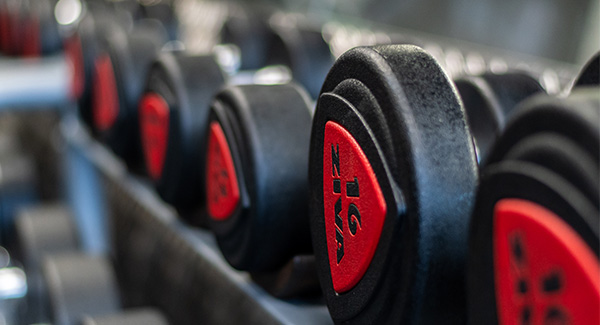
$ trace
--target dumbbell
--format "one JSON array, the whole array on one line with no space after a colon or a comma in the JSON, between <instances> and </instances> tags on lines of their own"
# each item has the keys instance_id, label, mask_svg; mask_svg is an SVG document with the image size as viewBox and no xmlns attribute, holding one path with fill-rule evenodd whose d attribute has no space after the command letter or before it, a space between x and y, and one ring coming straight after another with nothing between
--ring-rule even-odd
<instances>
[{"instance_id":1,"label":"dumbbell","mask_svg":"<svg viewBox=\"0 0 600 325\"><path fill-rule=\"evenodd\" d=\"M466 232L478 177L477 163L472 138L467 125L466 115L453 85L435 59L416 46L388 45L353 49L342 55L330 71L322 88L312 126L310 160L310 225L320 281L332 318L337 322L356 322L457 323L464 322L462 281L466 251Z\"/></svg>"},{"instance_id":2,"label":"dumbbell","mask_svg":"<svg viewBox=\"0 0 600 325\"><path fill-rule=\"evenodd\" d=\"M58 24L54 17L54 11L55 1L51 0L19 1L9 1L0 2L0 8L2 19L2 23L0 23L2 51L6 54L29 57L37 57L42 55L46 55L58 52L61 48L61 40L58 29Z\"/></svg>"},{"instance_id":3,"label":"dumbbell","mask_svg":"<svg viewBox=\"0 0 600 325\"><path fill-rule=\"evenodd\" d=\"M86 317L94 317L114 314L120 311L120 298L114 271L110 262L106 257L98 256L89 256L82 253L65 253L46 256L43 262L42 269L49 303L52 322L58 324L78 324Z\"/></svg>"},{"instance_id":4,"label":"dumbbell","mask_svg":"<svg viewBox=\"0 0 600 325\"><path fill-rule=\"evenodd\" d=\"M232 45L239 53L240 58L234 64L232 71L257 69L265 66L280 65L288 67L295 81L305 87L313 98L318 96L320 87L334 59L329 45L324 39L322 32L311 28L297 16L291 15L275 14L270 16L238 8L232 8L229 16L222 26L220 33L222 45L216 45L219 50L223 45L228 46Z\"/></svg>"},{"instance_id":5,"label":"dumbbell","mask_svg":"<svg viewBox=\"0 0 600 325\"><path fill-rule=\"evenodd\" d=\"M199 202L197 198L203 196L201 172L203 150L208 107L213 95L226 83L230 84L251 83L266 70L250 71L232 70L215 64L211 57L186 59L184 54L165 54L158 60L148 78L147 94L140 103L141 136L147 170L163 199L181 209L188 210L194 206L202 206L204 202ZM268 42L264 41L265 36L260 33L256 47L267 47L268 51L261 51L273 57L263 61L293 64L292 71L306 69L313 66L327 65L331 58L331 53L322 56L322 48L327 46L322 38L304 37L306 33L299 31L287 31L288 35L279 37L276 47L273 41L276 37L275 32L268 32ZM278 83L287 78L286 72L279 73L279 69L273 68L268 72L274 72L280 80L270 81ZM234 27L230 27L223 30L224 39L235 41L241 38L227 36ZM247 50L242 55L251 56L255 52ZM289 57L285 62L280 59L285 57ZM299 59L305 54L307 58ZM312 82L316 79L307 78ZM192 70L199 72L191 74ZM244 48L251 47L244 44ZM199 67L206 64L206 68ZM206 72L200 73L203 68ZM300 49L295 53L296 47Z\"/></svg>"},{"instance_id":6,"label":"dumbbell","mask_svg":"<svg viewBox=\"0 0 600 325\"><path fill-rule=\"evenodd\" d=\"M71 97L78 101L80 114L84 122L93 128L92 103L91 95L94 82L94 63L101 50L100 42L104 35L114 30L116 25L129 32L133 27L134 23L147 18L159 21L163 27L170 40L175 39L177 32L177 23L171 6L160 1L147 4L142 4L136 1L105 2L101 1L90 1L84 4L83 13L77 23L68 30L64 43L66 56L72 66L72 74Z\"/></svg>"},{"instance_id":7,"label":"dumbbell","mask_svg":"<svg viewBox=\"0 0 600 325\"><path fill-rule=\"evenodd\" d=\"M600 166L599 152L600 142L600 93L598 87L597 54L576 79L568 97L536 96L524 102L496 144L483 171L471 223L467 280L469 321L475 324L480 323L492 324L518 322L523 323L596 323L600 321L597 310L600 299L599 261L600 193L598 182Z\"/></svg>"},{"instance_id":8,"label":"dumbbell","mask_svg":"<svg viewBox=\"0 0 600 325\"><path fill-rule=\"evenodd\" d=\"M20 210L15 221L15 247L19 253L18 257L22 262L27 275L28 295L28 309L29 313L38 317L43 317L48 315L46 295L41 265L45 255L79 251L80 247L78 235L70 212L66 206L58 204L46 204L33 206Z\"/></svg>"},{"instance_id":9,"label":"dumbbell","mask_svg":"<svg viewBox=\"0 0 600 325\"><path fill-rule=\"evenodd\" d=\"M294 83L279 85L248 85L228 87L217 94L211 108L206 127L207 132L205 186L209 224L216 235L219 246L227 261L237 269L255 272L271 271L280 267L297 255L311 253L311 248L308 223L308 159L312 104L307 92L300 86Z\"/></svg>"},{"instance_id":10,"label":"dumbbell","mask_svg":"<svg viewBox=\"0 0 600 325\"><path fill-rule=\"evenodd\" d=\"M3 172L0 176L0 237L1 245L10 248L14 239L15 216L22 207L33 203L38 199L37 186L37 175L34 163L32 157L27 153L22 151L17 135L4 129L0 136L0 168Z\"/></svg>"},{"instance_id":11,"label":"dumbbell","mask_svg":"<svg viewBox=\"0 0 600 325\"><path fill-rule=\"evenodd\" d=\"M268 18L253 10L246 7L229 5L226 19L221 27L219 31L220 45L235 46L239 54L237 60L232 68L234 70L253 70L281 62L276 62L269 50L270 44L274 39L274 35L267 22Z\"/></svg>"},{"instance_id":12,"label":"dumbbell","mask_svg":"<svg viewBox=\"0 0 600 325\"><path fill-rule=\"evenodd\" d=\"M213 95L225 84L225 75L212 55L192 56L176 51L174 52L163 52L150 70L144 92L139 104L140 137L142 142L146 170L160 196L167 202L174 205L184 215L202 203L201 172L201 155L203 151L206 121L208 117L208 109Z\"/></svg>"},{"instance_id":13,"label":"dumbbell","mask_svg":"<svg viewBox=\"0 0 600 325\"><path fill-rule=\"evenodd\" d=\"M99 45L99 40L100 36L106 33L116 25L128 30L132 28L133 21L131 15L126 12L114 10L102 2L88 2L84 7L84 12L81 16L79 22L68 31L64 41L65 56L71 67L71 79L70 94L71 98L77 100L81 117L89 126L93 126L92 115L92 106L91 95L93 86L94 70L94 62L100 50Z\"/></svg>"},{"instance_id":14,"label":"dumbbell","mask_svg":"<svg viewBox=\"0 0 600 325\"><path fill-rule=\"evenodd\" d=\"M289 67L292 73L294 80L304 86L312 98L317 98L322 85L328 72L332 65L334 60L329 44L324 41L322 31L309 28L304 22L299 20L297 16L276 14L269 20L272 31L272 38L268 52L274 57L270 61L276 64L282 64Z\"/></svg>"},{"instance_id":15,"label":"dumbbell","mask_svg":"<svg viewBox=\"0 0 600 325\"><path fill-rule=\"evenodd\" d=\"M34 57L56 53L62 49L62 39L59 33L59 25L55 18L55 9L56 1L52 0L31 0L24 3L26 16L24 20L23 42L21 52L23 56Z\"/></svg>"},{"instance_id":16,"label":"dumbbell","mask_svg":"<svg viewBox=\"0 0 600 325\"><path fill-rule=\"evenodd\" d=\"M156 20L146 20L137 22L133 30L128 31L115 25L100 36L99 44L100 48L94 63L94 74L92 96L92 111L93 129L100 139L108 145L117 155L121 157L131 166L135 166L139 158L139 138L137 114L137 106L143 91L145 79L152 63L158 55L161 48L167 41L167 35L162 25Z\"/></svg>"},{"instance_id":17,"label":"dumbbell","mask_svg":"<svg viewBox=\"0 0 600 325\"><path fill-rule=\"evenodd\" d=\"M499 74L488 72L474 76L464 76L457 78L454 82L466 111L468 124L475 144L478 163L484 162L490 149L505 127L506 121L510 116L519 102L537 93L545 92L538 80L531 75L523 71L510 71Z\"/></svg>"},{"instance_id":18,"label":"dumbbell","mask_svg":"<svg viewBox=\"0 0 600 325\"><path fill-rule=\"evenodd\" d=\"M465 322L463 277L468 224L478 177L478 157L483 159L489 148L502 129L506 115L510 113L517 102L543 89L535 79L523 73L513 72L502 75L487 74L460 78L452 83L434 58L417 47L408 45L391 45L352 49L341 56L329 73L321 91L312 127L310 169L311 204L310 219L312 236L321 284L334 321L364 322L453 323Z\"/></svg>"}]
</instances>

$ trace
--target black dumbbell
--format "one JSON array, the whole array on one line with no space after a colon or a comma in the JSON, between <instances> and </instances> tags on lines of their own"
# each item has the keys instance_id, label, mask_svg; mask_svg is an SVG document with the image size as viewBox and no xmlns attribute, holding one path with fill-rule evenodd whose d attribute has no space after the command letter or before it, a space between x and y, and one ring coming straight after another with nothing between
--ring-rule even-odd
<instances>
[{"instance_id":1,"label":"black dumbbell","mask_svg":"<svg viewBox=\"0 0 600 325\"><path fill-rule=\"evenodd\" d=\"M17 56L34 57L56 53L61 49L61 40L58 25L54 15L54 7L56 3L52 0L30 1L5 1L0 2L0 9L2 17L2 21L0 24L0 44L4 53Z\"/></svg>"},{"instance_id":2,"label":"black dumbbell","mask_svg":"<svg viewBox=\"0 0 600 325\"><path fill-rule=\"evenodd\" d=\"M548 96L536 96L525 102L511 121L493 149L483 172L471 223L467 280L469 321L473 323L496 324L510 320L526 323L596 323L600 320L596 312L600 299L599 262L600 190L598 182L600 166L600 94L597 81L579 83L590 75L589 69L598 70L589 63L574 83L575 87L567 98L556 98Z\"/></svg>"},{"instance_id":3,"label":"black dumbbell","mask_svg":"<svg viewBox=\"0 0 600 325\"><path fill-rule=\"evenodd\" d=\"M225 83L225 75L213 56L191 56L182 52L164 52L154 64L149 73L143 96L139 104L140 137L142 141L146 170L161 197L167 202L174 205L184 215L204 203L201 184L202 170L202 156L206 131L206 124L210 104L213 96Z\"/></svg>"},{"instance_id":4,"label":"black dumbbell","mask_svg":"<svg viewBox=\"0 0 600 325\"><path fill-rule=\"evenodd\" d=\"M16 144L13 143L4 143L10 147L0 149L0 167L2 171L2 176L0 180L0 240L3 246L11 248L14 240L15 220L18 211L23 207L34 203L38 198L37 185L37 174L33 160L31 155L20 150L20 148L9 148ZM3 135L1 137L12 137L15 135ZM9 142L13 142L15 140L10 138Z\"/></svg>"},{"instance_id":5,"label":"black dumbbell","mask_svg":"<svg viewBox=\"0 0 600 325\"><path fill-rule=\"evenodd\" d=\"M274 60L269 48L274 36L267 22L268 18L246 7L229 5L227 17L220 29L219 33L220 39L220 44L234 45L239 51L239 57L238 68L242 70L253 70L281 62Z\"/></svg>"},{"instance_id":6,"label":"black dumbbell","mask_svg":"<svg viewBox=\"0 0 600 325\"><path fill-rule=\"evenodd\" d=\"M62 49L62 39L59 32L59 24L55 18L55 9L56 1L52 0L31 0L23 3L24 8L23 27L23 40L21 52L21 56L32 57L36 57L56 53Z\"/></svg>"},{"instance_id":7,"label":"black dumbbell","mask_svg":"<svg viewBox=\"0 0 600 325\"><path fill-rule=\"evenodd\" d=\"M136 23L134 29L130 31L125 30L121 27L115 26L100 36L99 44L100 48L94 63L94 73L92 97L92 110L93 128L101 140L105 142L116 154L124 159L130 166L134 166L138 163L140 151L137 107L143 92L145 80L152 63L158 55L160 50L167 40L167 35L162 25L156 20L144 20Z\"/></svg>"},{"instance_id":8,"label":"black dumbbell","mask_svg":"<svg viewBox=\"0 0 600 325\"><path fill-rule=\"evenodd\" d=\"M272 30L272 39L271 39L268 52L271 57L269 62L281 64L289 67L295 80L306 88L308 92L313 98L317 98L322 85L329 70L333 64L334 58L328 44L326 43L320 30L313 30L300 21L296 21L297 17L274 15L270 21L270 26Z\"/></svg>"},{"instance_id":9,"label":"black dumbbell","mask_svg":"<svg viewBox=\"0 0 600 325\"><path fill-rule=\"evenodd\" d=\"M453 81L459 93L466 111L469 127L474 139L478 162L483 163L494 142L502 132L508 119L519 102L537 93L545 92L537 79L525 72L517 71L509 71L501 74L497 74L490 72L475 76L463 76Z\"/></svg>"},{"instance_id":10,"label":"black dumbbell","mask_svg":"<svg viewBox=\"0 0 600 325\"><path fill-rule=\"evenodd\" d=\"M146 96L142 101L140 107L142 126L142 141L147 171L154 181L160 195L168 202L185 211L204 204L198 197L202 197L202 175L198 175L198 166L202 166L203 149L208 108L212 96L226 83L230 84L251 83L266 70L250 71L243 71L217 65L212 57L191 57L185 54L172 54L165 54L158 60L149 76ZM316 65L327 66L331 59L331 54L327 48L327 55L323 55L322 48L327 46L322 38L314 37L314 33L288 30L286 36L278 36L273 32L266 32L268 41L265 43L263 34L255 40L255 47L262 48L262 52L272 56L262 62L292 64L291 70L303 71ZM278 67L268 70L278 75L277 84L290 76L284 70L281 74ZM227 36L233 27L226 27L222 35ZM223 39L239 43L236 37ZM250 56L254 51L246 50L244 55ZM304 82L313 82L315 78L307 78ZM190 73L207 69L204 73ZM184 112L175 114L174 110ZM294 48L301 48L295 53ZM308 57L301 59L302 54ZM186 112L202 112L191 114ZM287 58L283 62L280 58ZM244 48L251 47L246 44Z\"/></svg>"},{"instance_id":11,"label":"black dumbbell","mask_svg":"<svg viewBox=\"0 0 600 325\"><path fill-rule=\"evenodd\" d=\"M77 231L70 212L66 206L57 204L37 206L21 209L15 220L15 247L19 253L18 257L22 262L27 275L28 292L27 297L29 313L37 316L39 321L48 314L45 288L42 276L42 262L46 255L68 252L74 252L79 250L79 240Z\"/></svg>"},{"instance_id":12,"label":"black dumbbell","mask_svg":"<svg viewBox=\"0 0 600 325\"><path fill-rule=\"evenodd\" d=\"M332 317L337 322L374 323L461 323L465 321L463 283L468 223L478 179L478 169L472 138L467 125L467 117L454 86L435 59L416 46L387 45L352 49L342 55L330 70L321 91L312 127L310 163L310 224L321 285Z\"/></svg>"},{"instance_id":13,"label":"black dumbbell","mask_svg":"<svg viewBox=\"0 0 600 325\"><path fill-rule=\"evenodd\" d=\"M230 15L223 25L220 32L221 40L225 45L234 45L239 52L238 69L247 70L258 69L266 66L281 65L288 67L295 81L304 86L312 97L316 98L327 72L333 63L334 58L329 46L320 30L312 29L296 16L289 16L277 14L268 17L258 12L253 12L232 7Z\"/></svg>"},{"instance_id":14,"label":"black dumbbell","mask_svg":"<svg viewBox=\"0 0 600 325\"><path fill-rule=\"evenodd\" d=\"M228 262L237 269L253 271L267 271L280 267L296 255L311 252L308 218L308 160L311 117L311 105L309 96L300 86L293 84L271 86L260 85L233 86L219 92L212 106L206 128L208 133L206 149L206 174L205 178L207 207L211 228L215 232L219 246Z\"/></svg>"},{"instance_id":15,"label":"black dumbbell","mask_svg":"<svg viewBox=\"0 0 600 325\"><path fill-rule=\"evenodd\" d=\"M89 126L93 125L91 92L92 93L94 74L94 63L100 49L99 40L101 35L108 33L116 25L121 27L126 30L130 29L133 23L131 16L127 12L119 11L115 11L102 2L88 2L85 7L85 11L82 15L78 23L69 30L64 40L65 57L71 66L71 98L77 100L81 117Z\"/></svg>"},{"instance_id":16,"label":"black dumbbell","mask_svg":"<svg viewBox=\"0 0 600 325\"><path fill-rule=\"evenodd\" d=\"M51 314L51 318L54 323L67 325L78 324L84 316L100 316L117 313L120 309L120 298L114 271L110 262L107 258L100 256L88 256L82 253L66 253L62 254L46 256L43 262L43 273Z\"/></svg>"}]
</instances>

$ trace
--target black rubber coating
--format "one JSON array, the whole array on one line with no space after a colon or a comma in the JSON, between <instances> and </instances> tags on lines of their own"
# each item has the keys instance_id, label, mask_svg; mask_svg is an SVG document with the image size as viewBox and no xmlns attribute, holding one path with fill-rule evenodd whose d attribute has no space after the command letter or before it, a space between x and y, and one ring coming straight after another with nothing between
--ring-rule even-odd
<instances>
[{"instance_id":1,"label":"black rubber coating","mask_svg":"<svg viewBox=\"0 0 600 325\"><path fill-rule=\"evenodd\" d=\"M222 128L232 154L240 190L240 200L234 212L224 220L209 218L211 227L216 235L219 246L228 262L237 269L253 271L272 270L288 262L294 255L311 252L310 234L308 222L308 164L311 118L311 106L309 97L305 90L295 84L269 86L261 85L231 86L220 92L212 106L210 121L217 121Z\"/></svg>"},{"instance_id":2,"label":"black rubber coating","mask_svg":"<svg viewBox=\"0 0 600 325\"><path fill-rule=\"evenodd\" d=\"M51 256L46 258L43 265L43 272L46 282L51 309L54 323L67 325L78 324L84 315L98 316L117 312L120 308L120 298L112 266L109 260L103 257L97 257L87 256L82 253L75 253Z\"/></svg>"},{"instance_id":3,"label":"black rubber coating","mask_svg":"<svg viewBox=\"0 0 600 325\"><path fill-rule=\"evenodd\" d=\"M464 271L466 259L468 220L472 208L478 176L476 157L464 110L453 85L435 59L418 47L405 44L353 48L338 59L329 73L321 91L313 123L311 139L310 175L311 196L310 214L311 230L321 284L331 314L335 322L370 323L465 323ZM337 293L333 290L326 242L323 194L323 161L324 129L326 121L333 121L344 127L356 140L369 161L381 188L388 208L378 246L365 274L355 286L345 293Z\"/></svg>"}]
</instances>

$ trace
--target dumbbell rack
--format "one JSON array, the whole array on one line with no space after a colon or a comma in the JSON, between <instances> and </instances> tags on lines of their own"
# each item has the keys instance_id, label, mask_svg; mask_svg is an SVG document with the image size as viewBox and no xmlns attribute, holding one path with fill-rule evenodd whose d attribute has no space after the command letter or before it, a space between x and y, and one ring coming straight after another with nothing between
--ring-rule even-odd
<instances>
[{"instance_id":1,"label":"dumbbell rack","mask_svg":"<svg viewBox=\"0 0 600 325\"><path fill-rule=\"evenodd\" d=\"M207 323L259 323L263 324L278 323L326 324L333 323L323 302L311 300L299 300L287 301L278 299L270 295L252 281L247 273L237 271L230 267L220 253L213 236L208 231L186 225L180 221L175 211L159 199L157 195L143 179L129 173L125 165L106 148L94 140L75 118L66 118L60 124L60 133L69 150L76 150L95 167L103 185L111 230L112 252L118 269L129 261L122 260L128 255L124 251L131 245L132 232L145 232L146 238L154 238L155 247L160 246L160 252L156 250L148 256L152 260L140 261L158 274L149 276L149 282L144 286L165 285L162 299L157 303L174 321L181 317L187 321ZM168 305L173 305L175 300L181 302L180 307L161 306L161 301ZM172 276L167 280L165 272Z\"/></svg>"}]
</instances>

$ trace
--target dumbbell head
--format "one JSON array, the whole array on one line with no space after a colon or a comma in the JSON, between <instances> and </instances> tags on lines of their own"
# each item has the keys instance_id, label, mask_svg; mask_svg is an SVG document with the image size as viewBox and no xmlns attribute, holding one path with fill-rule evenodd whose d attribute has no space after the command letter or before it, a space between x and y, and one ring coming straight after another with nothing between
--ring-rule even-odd
<instances>
[{"instance_id":1,"label":"dumbbell head","mask_svg":"<svg viewBox=\"0 0 600 325\"><path fill-rule=\"evenodd\" d=\"M596 323L600 321L596 308L600 302L599 251L600 206L599 201L600 93L595 89L574 90L568 98L554 98L547 96L537 96L525 102L498 141L483 172L471 224L467 281L469 318L474 323L495 324L511 320L527 323Z\"/></svg>"},{"instance_id":2,"label":"dumbbell head","mask_svg":"<svg viewBox=\"0 0 600 325\"><path fill-rule=\"evenodd\" d=\"M210 104L213 96L224 83L224 74L212 56L190 56L180 52L164 52L154 64L149 74L143 96L139 105L139 116L142 145L146 169L162 198L166 201L184 210L202 204L203 192L201 182L206 130Z\"/></svg>"},{"instance_id":3,"label":"dumbbell head","mask_svg":"<svg viewBox=\"0 0 600 325\"><path fill-rule=\"evenodd\" d=\"M207 208L212 228L216 235L218 244L228 262L238 269L254 271L270 270L283 265L296 254L311 252L308 222L308 160L311 117L308 94L296 84L270 86L262 85L232 86L220 92L212 106L208 126L208 143L206 147L206 186Z\"/></svg>"},{"instance_id":4,"label":"dumbbell head","mask_svg":"<svg viewBox=\"0 0 600 325\"><path fill-rule=\"evenodd\" d=\"M33 57L54 53L61 49L61 40L58 29L58 24L54 16L54 9L55 1L51 0L25 0L17 1L5 0L0 3L0 49L6 54Z\"/></svg>"},{"instance_id":5,"label":"dumbbell head","mask_svg":"<svg viewBox=\"0 0 600 325\"><path fill-rule=\"evenodd\" d=\"M79 238L70 212L65 206L56 204L46 205L28 207L20 211L15 220L15 237L20 260L23 264L27 275L28 296L28 312L39 317L48 316L46 292L42 274L42 261L48 255L76 251L79 247Z\"/></svg>"},{"instance_id":6,"label":"dumbbell head","mask_svg":"<svg viewBox=\"0 0 600 325\"><path fill-rule=\"evenodd\" d=\"M0 168L2 172L0 176L0 239L3 246L9 246L14 239L15 216L20 208L31 204L37 200L37 186L36 169L32 157L18 150L17 151L0 153Z\"/></svg>"},{"instance_id":7,"label":"dumbbell head","mask_svg":"<svg viewBox=\"0 0 600 325\"><path fill-rule=\"evenodd\" d=\"M145 20L137 23L133 30L127 31L117 26L113 26L111 30L100 36L100 49L94 63L94 77L92 99L92 112L94 128L102 140L127 162L134 165L137 161L139 153L139 137L137 113L138 103L143 93L146 77L152 64L166 40L166 33L158 21L152 20Z\"/></svg>"},{"instance_id":8,"label":"dumbbell head","mask_svg":"<svg viewBox=\"0 0 600 325\"><path fill-rule=\"evenodd\" d=\"M165 29L170 40L174 40L177 39L179 31L179 24L175 10L174 6L173 1L165 0L161 0L159 1L148 2L146 3L138 2L140 7L141 16L145 19L154 19L159 21Z\"/></svg>"},{"instance_id":9,"label":"dumbbell head","mask_svg":"<svg viewBox=\"0 0 600 325\"><path fill-rule=\"evenodd\" d=\"M21 210L16 218L15 225L17 238L22 260L26 268L39 272L39 266L45 254L51 254L68 251L73 251L77 249L79 245L78 235L70 212L66 206L56 204L31 207Z\"/></svg>"},{"instance_id":10,"label":"dumbbell head","mask_svg":"<svg viewBox=\"0 0 600 325\"><path fill-rule=\"evenodd\" d=\"M462 286L468 222L478 176L475 154L464 111L455 89L446 74L432 57L416 46L402 45L388 45L351 49L338 59L326 78L318 102L312 128L310 164L310 225L321 284L333 321L435 323L464 321L464 291Z\"/></svg>"},{"instance_id":11,"label":"dumbbell head","mask_svg":"<svg viewBox=\"0 0 600 325\"><path fill-rule=\"evenodd\" d=\"M231 44L236 46L240 52L240 56L239 69L246 70L258 69L271 64L271 58L274 54L269 52L270 43L274 36L265 19L257 13L253 12L247 8L236 7L230 6L228 12L228 16L221 27L220 34L220 44Z\"/></svg>"},{"instance_id":12,"label":"dumbbell head","mask_svg":"<svg viewBox=\"0 0 600 325\"><path fill-rule=\"evenodd\" d=\"M328 45L323 38L321 31L317 30L312 30L299 23L296 25L290 25L289 21L283 22L279 22L275 21L271 22L272 34L269 49L267 53L271 56L269 62L288 66L291 70L294 79L306 88L308 92L313 98L317 97L327 74L334 60L332 53Z\"/></svg>"},{"instance_id":13,"label":"dumbbell head","mask_svg":"<svg viewBox=\"0 0 600 325\"><path fill-rule=\"evenodd\" d=\"M54 53L62 49L62 40L59 31L58 24L54 15L55 1L51 0L30 0L23 2L23 14L22 18L23 28L22 36L23 38L20 53L24 56L35 57Z\"/></svg>"},{"instance_id":14,"label":"dumbbell head","mask_svg":"<svg viewBox=\"0 0 600 325\"><path fill-rule=\"evenodd\" d=\"M97 257L87 256L81 253L74 253L49 256L44 260L43 273L47 288L49 302L54 323L61 324L74 325L79 323L85 315L92 316L99 316L117 312L120 307L120 301L118 289L112 266L109 260L103 257Z\"/></svg>"},{"instance_id":15,"label":"dumbbell head","mask_svg":"<svg viewBox=\"0 0 600 325\"><path fill-rule=\"evenodd\" d=\"M100 49L99 42L100 36L109 32L116 25L126 30L130 29L133 22L128 14L123 12L114 12L103 3L96 2L86 3L85 11L77 25L65 39L64 43L65 55L71 66L71 97L78 101L81 117L88 125L93 126L91 93L92 93L94 74L94 63Z\"/></svg>"},{"instance_id":16,"label":"dumbbell head","mask_svg":"<svg viewBox=\"0 0 600 325\"><path fill-rule=\"evenodd\" d=\"M519 102L536 93L544 91L539 82L528 73L513 71L501 74L495 74L490 72L477 76L464 76L454 81L467 113L468 123L473 136L477 151L478 161L483 163L495 140L501 133L505 126L507 118L511 115L513 110Z\"/></svg>"}]
</instances>

